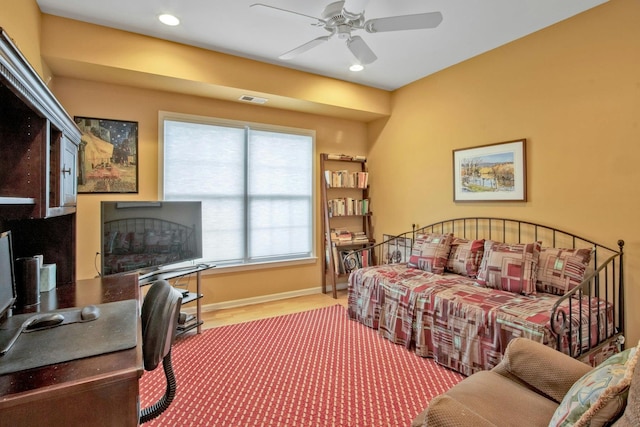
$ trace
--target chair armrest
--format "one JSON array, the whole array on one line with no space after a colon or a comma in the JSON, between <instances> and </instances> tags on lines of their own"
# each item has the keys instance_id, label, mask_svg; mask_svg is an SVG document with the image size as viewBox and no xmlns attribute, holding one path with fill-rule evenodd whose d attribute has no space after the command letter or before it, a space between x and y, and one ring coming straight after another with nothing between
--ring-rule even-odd
<instances>
[{"instance_id":1,"label":"chair armrest","mask_svg":"<svg viewBox=\"0 0 640 427\"><path fill-rule=\"evenodd\" d=\"M412 427L463 426L486 427L496 427L495 425L453 398L447 395L440 395L433 399L429 404L428 408L413 421Z\"/></svg>"},{"instance_id":2,"label":"chair armrest","mask_svg":"<svg viewBox=\"0 0 640 427\"><path fill-rule=\"evenodd\" d=\"M560 403L572 385L586 373L592 369L591 365L586 364L543 344L524 338L515 338L508 345L502 360L493 370L495 372L518 382L538 392L543 394Z\"/></svg>"}]
</instances>

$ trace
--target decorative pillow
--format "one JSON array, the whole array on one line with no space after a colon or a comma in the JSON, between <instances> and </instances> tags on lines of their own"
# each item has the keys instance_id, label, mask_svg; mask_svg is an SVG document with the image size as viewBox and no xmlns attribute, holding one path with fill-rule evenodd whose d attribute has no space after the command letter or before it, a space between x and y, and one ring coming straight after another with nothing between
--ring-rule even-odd
<instances>
[{"instance_id":1,"label":"decorative pillow","mask_svg":"<svg viewBox=\"0 0 640 427\"><path fill-rule=\"evenodd\" d=\"M413 246L410 258L408 262L408 266L437 274L443 274L448 260L453 235L451 233L445 234L439 234L431 233L417 236Z\"/></svg>"},{"instance_id":2,"label":"decorative pillow","mask_svg":"<svg viewBox=\"0 0 640 427\"><path fill-rule=\"evenodd\" d=\"M471 240L454 237L451 245L451 249L446 267L446 271L466 276L472 278L476 278L484 252L484 239L476 240Z\"/></svg>"},{"instance_id":3,"label":"decorative pillow","mask_svg":"<svg viewBox=\"0 0 640 427\"><path fill-rule=\"evenodd\" d=\"M570 249L542 248L540 254L537 276L537 290L541 292L551 293L557 295L562 295L576 287L584 280L585 275L585 271L591 259L592 249Z\"/></svg>"},{"instance_id":4,"label":"decorative pillow","mask_svg":"<svg viewBox=\"0 0 640 427\"><path fill-rule=\"evenodd\" d=\"M615 420L624 410L633 372L640 354L640 341L636 347L613 355L597 367L587 373L573 385L556 410L548 427L582 427L586 426L595 427L604 426Z\"/></svg>"},{"instance_id":5,"label":"decorative pillow","mask_svg":"<svg viewBox=\"0 0 640 427\"><path fill-rule=\"evenodd\" d=\"M541 246L541 242L535 242L524 244L509 244L496 242L488 240L485 244L483 259L478 273L477 282L482 286L498 289L518 294L532 295L536 293L536 274Z\"/></svg>"}]
</instances>

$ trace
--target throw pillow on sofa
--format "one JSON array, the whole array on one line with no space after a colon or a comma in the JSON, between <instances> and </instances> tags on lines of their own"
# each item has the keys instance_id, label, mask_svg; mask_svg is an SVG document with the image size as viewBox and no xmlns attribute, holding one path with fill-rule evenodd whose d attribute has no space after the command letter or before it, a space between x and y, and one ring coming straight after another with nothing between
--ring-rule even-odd
<instances>
[{"instance_id":1,"label":"throw pillow on sofa","mask_svg":"<svg viewBox=\"0 0 640 427\"><path fill-rule=\"evenodd\" d=\"M506 291L518 294L532 295L536 293L536 276L541 246L541 242L537 242L518 244L510 244L486 240L483 259L478 274L477 283L482 286Z\"/></svg>"},{"instance_id":2,"label":"throw pillow on sofa","mask_svg":"<svg viewBox=\"0 0 640 427\"><path fill-rule=\"evenodd\" d=\"M476 240L470 240L462 238L454 237L451 244L451 248L445 271L454 273L472 278L476 278L484 253L484 239Z\"/></svg>"},{"instance_id":3,"label":"throw pillow on sofa","mask_svg":"<svg viewBox=\"0 0 640 427\"><path fill-rule=\"evenodd\" d=\"M557 295L563 295L567 292L580 285L584 278L586 269L590 264L592 249L564 249L550 248L542 247L540 254L537 277L537 290L541 292L551 293Z\"/></svg>"},{"instance_id":4,"label":"throw pillow on sofa","mask_svg":"<svg viewBox=\"0 0 640 427\"><path fill-rule=\"evenodd\" d=\"M586 426L598 427L610 424L624 411L629 388L635 367L640 356L640 341L637 346L614 355L592 370L587 373L574 384L564 398L555 412L548 427L582 427Z\"/></svg>"},{"instance_id":5,"label":"throw pillow on sofa","mask_svg":"<svg viewBox=\"0 0 640 427\"><path fill-rule=\"evenodd\" d=\"M410 258L408 262L408 266L437 274L443 274L447 263L453 237L452 233L443 234L429 233L429 234L417 236L413 246Z\"/></svg>"}]
</instances>

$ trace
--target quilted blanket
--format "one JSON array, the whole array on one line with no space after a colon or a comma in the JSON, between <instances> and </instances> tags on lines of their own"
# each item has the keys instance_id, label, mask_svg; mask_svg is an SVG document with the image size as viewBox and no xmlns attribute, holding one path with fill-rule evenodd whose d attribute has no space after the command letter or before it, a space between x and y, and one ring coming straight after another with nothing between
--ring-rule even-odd
<instances>
[{"instance_id":1,"label":"quilted blanket","mask_svg":"<svg viewBox=\"0 0 640 427\"><path fill-rule=\"evenodd\" d=\"M602 310L603 301L593 298L572 301L570 310L566 302L566 313L570 313L572 328L559 339L552 329L550 316L553 306L560 297L552 294L523 295L479 286L474 280L460 275L447 273L440 275L409 267L405 264L389 264L358 269L349 276L348 311L350 317L376 330L385 338L414 350L420 356L433 358L439 363L465 375L492 368L499 363L509 341L515 337L525 337L568 353L569 346L581 346L585 351L598 343L589 341L589 336L598 336L594 333L589 334L589 330L613 330L612 309Z\"/></svg>"}]
</instances>

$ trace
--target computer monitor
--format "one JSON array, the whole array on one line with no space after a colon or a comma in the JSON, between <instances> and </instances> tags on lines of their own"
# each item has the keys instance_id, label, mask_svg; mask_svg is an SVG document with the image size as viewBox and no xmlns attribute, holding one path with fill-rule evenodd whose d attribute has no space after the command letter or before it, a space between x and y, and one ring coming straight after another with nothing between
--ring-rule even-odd
<instances>
[{"instance_id":1,"label":"computer monitor","mask_svg":"<svg viewBox=\"0 0 640 427\"><path fill-rule=\"evenodd\" d=\"M14 262L11 231L5 231L0 233L0 320L5 319L8 312L13 306L15 302L16 296Z\"/></svg>"}]
</instances>

